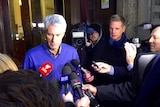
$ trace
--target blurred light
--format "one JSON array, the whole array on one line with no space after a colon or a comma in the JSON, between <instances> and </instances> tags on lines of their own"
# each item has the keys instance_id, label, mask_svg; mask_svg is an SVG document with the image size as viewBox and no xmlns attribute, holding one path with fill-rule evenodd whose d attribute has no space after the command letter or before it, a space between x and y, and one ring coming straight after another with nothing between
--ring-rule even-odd
<instances>
[{"instance_id":1,"label":"blurred light","mask_svg":"<svg viewBox=\"0 0 160 107\"><path fill-rule=\"evenodd\" d=\"M19 40L19 36L20 35L16 34L16 40Z\"/></svg>"},{"instance_id":2,"label":"blurred light","mask_svg":"<svg viewBox=\"0 0 160 107\"><path fill-rule=\"evenodd\" d=\"M22 2L23 1L19 0L19 5L22 6Z\"/></svg>"},{"instance_id":3,"label":"blurred light","mask_svg":"<svg viewBox=\"0 0 160 107\"><path fill-rule=\"evenodd\" d=\"M44 23L38 23L38 27L40 28L44 28Z\"/></svg>"},{"instance_id":4,"label":"blurred light","mask_svg":"<svg viewBox=\"0 0 160 107\"><path fill-rule=\"evenodd\" d=\"M32 23L32 26L35 27L44 28L44 23L38 23L38 27L36 23Z\"/></svg>"},{"instance_id":5,"label":"blurred light","mask_svg":"<svg viewBox=\"0 0 160 107\"><path fill-rule=\"evenodd\" d=\"M32 26L35 27L36 27L36 23L32 23Z\"/></svg>"}]
</instances>

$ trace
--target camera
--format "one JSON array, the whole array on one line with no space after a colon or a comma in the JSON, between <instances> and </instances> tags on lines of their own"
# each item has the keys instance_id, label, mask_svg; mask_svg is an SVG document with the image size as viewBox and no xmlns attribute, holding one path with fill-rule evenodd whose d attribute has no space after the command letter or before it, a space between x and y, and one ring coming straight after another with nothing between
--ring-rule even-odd
<instances>
[{"instance_id":1,"label":"camera","mask_svg":"<svg viewBox=\"0 0 160 107\"><path fill-rule=\"evenodd\" d=\"M73 31L72 34L72 46L74 46L76 48L82 48L85 44L85 32L81 31Z\"/></svg>"}]
</instances>

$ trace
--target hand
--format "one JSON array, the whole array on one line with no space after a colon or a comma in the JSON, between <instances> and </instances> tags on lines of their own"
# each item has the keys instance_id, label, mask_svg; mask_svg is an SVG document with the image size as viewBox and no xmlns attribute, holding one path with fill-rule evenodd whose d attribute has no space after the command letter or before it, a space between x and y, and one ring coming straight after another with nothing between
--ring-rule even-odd
<instances>
[{"instance_id":1,"label":"hand","mask_svg":"<svg viewBox=\"0 0 160 107\"><path fill-rule=\"evenodd\" d=\"M82 88L84 90L88 90L95 96L97 92L97 88L92 85L88 84L84 84Z\"/></svg>"},{"instance_id":2,"label":"hand","mask_svg":"<svg viewBox=\"0 0 160 107\"><path fill-rule=\"evenodd\" d=\"M86 45L87 47L91 45L91 42L86 42Z\"/></svg>"},{"instance_id":3,"label":"hand","mask_svg":"<svg viewBox=\"0 0 160 107\"><path fill-rule=\"evenodd\" d=\"M75 102L73 100L73 96L71 92L70 91L65 95L66 94L62 94L63 100L65 102Z\"/></svg>"},{"instance_id":4,"label":"hand","mask_svg":"<svg viewBox=\"0 0 160 107\"><path fill-rule=\"evenodd\" d=\"M108 64L103 62L95 62L97 66L95 66L93 63L92 66L95 71L98 71L99 73L109 73L111 71L111 65ZM97 66L99 66L97 67Z\"/></svg>"},{"instance_id":5,"label":"hand","mask_svg":"<svg viewBox=\"0 0 160 107\"><path fill-rule=\"evenodd\" d=\"M134 64L134 60L136 56L137 52L137 48L136 47L133 43L128 43L127 41L124 45L124 46L126 53L126 60L128 64L132 64L133 65Z\"/></svg>"},{"instance_id":6,"label":"hand","mask_svg":"<svg viewBox=\"0 0 160 107\"><path fill-rule=\"evenodd\" d=\"M90 103L90 100L88 96L86 95L85 94L83 98L82 96L82 98L77 100L76 103L76 107L89 107Z\"/></svg>"},{"instance_id":7,"label":"hand","mask_svg":"<svg viewBox=\"0 0 160 107\"><path fill-rule=\"evenodd\" d=\"M86 82L92 82L94 80L94 76L89 72L91 71L86 70L87 73L85 73L84 72L83 77Z\"/></svg>"}]
</instances>

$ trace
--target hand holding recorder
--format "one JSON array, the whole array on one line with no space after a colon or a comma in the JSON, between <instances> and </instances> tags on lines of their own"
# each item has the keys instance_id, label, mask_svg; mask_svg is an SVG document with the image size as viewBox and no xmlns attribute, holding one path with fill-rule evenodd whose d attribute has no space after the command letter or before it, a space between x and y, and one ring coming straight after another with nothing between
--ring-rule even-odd
<instances>
[{"instance_id":1,"label":"hand holding recorder","mask_svg":"<svg viewBox=\"0 0 160 107\"><path fill-rule=\"evenodd\" d=\"M94 70L99 72L100 73L107 73L108 74L111 70L112 66L106 63L102 62L94 62L92 65L92 66Z\"/></svg>"}]
</instances>

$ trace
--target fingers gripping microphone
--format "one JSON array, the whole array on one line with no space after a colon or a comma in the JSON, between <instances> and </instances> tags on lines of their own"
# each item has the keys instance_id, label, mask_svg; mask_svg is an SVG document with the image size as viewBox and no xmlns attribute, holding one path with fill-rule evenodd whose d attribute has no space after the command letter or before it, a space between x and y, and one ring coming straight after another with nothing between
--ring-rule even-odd
<instances>
[{"instance_id":1,"label":"fingers gripping microphone","mask_svg":"<svg viewBox=\"0 0 160 107\"><path fill-rule=\"evenodd\" d=\"M39 70L38 70L40 74L40 77L44 76L45 77L46 76L52 71L53 67L51 63L49 62L48 62L44 63L44 64L40 66Z\"/></svg>"},{"instance_id":2,"label":"fingers gripping microphone","mask_svg":"<svg viewBox=\"0 0 160 107\"><path fill-rule=\"evenodd\" d=\"M84 71L82 72L87 73L85 69L81 66L77 59L74 59L71 61L73 65L81 69L81 71Z\"/></svg>"},{"instance_id":3,"label":"fingers gripping microphone","mask_svg":"<svg viewBox=\"0 0 160 107\"><path fill-rule=\"evenodd\" d=\"M64 66L62 70L62 75L60 79L60 82L65 85L65 96L68 92L69 83L70 79L69 80L70 76L68 75L70 75L72 71L70 67L68 66Z\"/></svg>"},{"instance_id":4,"label":"fingers gripping microphone","mask_svg":"<svg viewBox=\"0 0 160 107\"><path fill-rule=\"evenodd\" d=\"M83 85L83 84L80 80L78 76L77 76L75 72L72 72L70 76L71 81L71 85L74 90L77 90L78 93L80 98L84 97L83 96L82 89L81 89ZM91 102L90 105L92 107L99 107L100 106L95 98L89 90L85 90L85 93L89 98Z\"/></svg>"}]
</instances>

